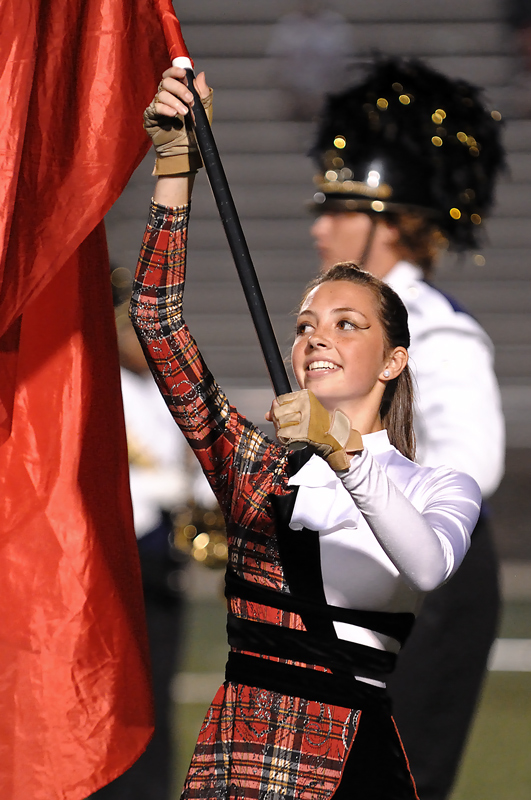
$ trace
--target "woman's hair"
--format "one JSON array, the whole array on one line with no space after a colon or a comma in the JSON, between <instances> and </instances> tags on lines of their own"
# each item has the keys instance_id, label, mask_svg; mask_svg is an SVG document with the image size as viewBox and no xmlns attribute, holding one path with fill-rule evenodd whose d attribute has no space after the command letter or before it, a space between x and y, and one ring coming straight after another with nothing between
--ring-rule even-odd
<instances>
[{"instance_id":1,"label":"woman's hair","mask_svg":"<svg viewBox=\"0 0 531 800\"><path fill-rule=\"evenodd\" d=\"M387 284L360 268L354 262L343 262L335 265L312 281L305 290L302 303L314 288L330 281L348 281L367 288L372 292L376 302L378 317L384 333L384 340L386 353L399 346L408 349L410 342L407 311L401 299ZM409 366L407 365L398 377L387 382L380 408L380 416L383 424L387 430L390 442L404 455L413 461L415 457L415 437L413 427L413 383Z\"/></svg>"}]
</instances>

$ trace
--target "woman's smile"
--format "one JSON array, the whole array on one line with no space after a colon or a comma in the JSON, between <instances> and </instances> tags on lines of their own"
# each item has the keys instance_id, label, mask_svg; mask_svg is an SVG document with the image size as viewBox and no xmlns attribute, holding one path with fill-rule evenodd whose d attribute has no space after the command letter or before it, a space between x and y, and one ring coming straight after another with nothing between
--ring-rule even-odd
<instances>
[{"instance_id":1,"label":"woman's smile","mask_svg":"<svg viewBox=\"0 0 531 800\"><path fill-rule=\"evenodd\" d=\"M332 371L337 371L341 369L340 366L330 361L314 360L306 366L306 371L312 373L311 377L317 377L323 373L329 373Z\"/></svg>"}]
</instances>

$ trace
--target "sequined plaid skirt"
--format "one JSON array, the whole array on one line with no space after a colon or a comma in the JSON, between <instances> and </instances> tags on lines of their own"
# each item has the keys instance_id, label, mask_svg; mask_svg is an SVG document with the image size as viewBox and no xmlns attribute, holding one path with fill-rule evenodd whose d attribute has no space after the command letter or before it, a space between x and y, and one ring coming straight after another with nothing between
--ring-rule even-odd
<instances>
[{"instance_id":1,"label":"sequined plaid skirt","mask_svg":"<svg viewBox=\"0 0 531 800\"><path fill-rule=\"evenodd\" d=\"M324 800L336 793L337 800L418 800L403 750L391 717L384 711L356 711L240 684L226 683L219 690L202 725L181 800L296 800ZM383 781L381 770L388 774Z\"/></svg>"}]
</instances>

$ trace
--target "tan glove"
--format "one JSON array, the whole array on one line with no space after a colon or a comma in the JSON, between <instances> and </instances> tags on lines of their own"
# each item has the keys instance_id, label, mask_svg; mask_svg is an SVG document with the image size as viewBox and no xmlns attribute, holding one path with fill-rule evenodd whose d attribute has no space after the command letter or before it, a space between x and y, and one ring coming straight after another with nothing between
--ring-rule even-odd
<instances>
[{"instance_id":1,"label":"tan glove","mask_svg":"<svg viewBox=\"0 0 531 800\"><path fill-rule=\"evenodd\" d=\"M190 114L185 116L167 117L156 113L155 108L157 95L144 112L144 128L152 140L157 155L153 175L172 175L194 173L202 167L202 160L199 152ZM202 100L210 125L212 121L212 106L213 90L211 89L209 95Z\"/></svg>"},{"instance_id":2,"label":"tan glove","mask_svg":"<svg viewBox=\"0 0 531 800\"><path fill-rule=\"evenodd\" d=\"M361 435L351 427L349 418L341 411L337 409L332 415L327 411L310 390L302 390L297 392L279 396L271 411L271 415L279 441L288 445L294 442L306 442L312 445L335 471L348 469L350 464L346 451L353 452L364 450Z\"/></svg>"}]
</instances>

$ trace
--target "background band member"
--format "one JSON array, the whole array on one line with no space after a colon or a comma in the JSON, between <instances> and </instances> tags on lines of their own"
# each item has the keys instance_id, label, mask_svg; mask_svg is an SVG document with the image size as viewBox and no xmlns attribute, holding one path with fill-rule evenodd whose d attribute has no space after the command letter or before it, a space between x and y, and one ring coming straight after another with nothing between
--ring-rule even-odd
<instances>
[{"instance_id":1,"label":"background band member","mask_svg":"<svg viewBox=\"0 0 531 800\"><path fill-rule=\"evenodd\" d=\"M390 58L377 61L362 83L327 99L312 153L319 168L313 205L317 218L312 230L324 269L341 260L355 260L393 287L408 308L411 336L411 367L417 383L415 425L418 463L433 466L445 464L473 475L486 498L496 490L504 470L504 427L499 390L493 368L493 347L485 331L465 310L429 283L440 252L449 245L462 250L476 245L484 216L492 205L495 180L503 161L498 113L485 110L478 90L466 82L452 80L420 63ZM422 800L442 800L450 791L481 686L490 647L495 636L499 601L496 561L485 509L472 538L472 547L457 577L428 597L396 671L389 682L395 714Z\"/></svg>"}]
</instances>

